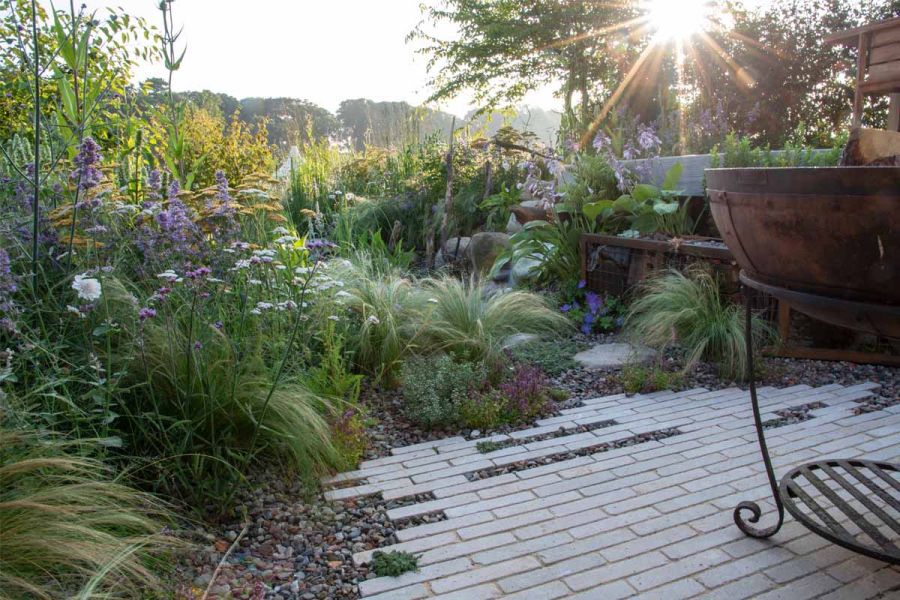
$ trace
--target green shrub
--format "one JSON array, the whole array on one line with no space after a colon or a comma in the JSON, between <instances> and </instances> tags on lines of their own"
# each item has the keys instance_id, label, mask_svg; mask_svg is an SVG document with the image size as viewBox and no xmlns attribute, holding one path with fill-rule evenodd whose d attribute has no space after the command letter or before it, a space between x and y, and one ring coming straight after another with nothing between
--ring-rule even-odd
<instances>
[{"instance_id":1,"label":"green shrub","mask_svg":"<svg viewBox=\"0 0 900 600\"><path fill-rule=\"evenodd\" d=\"M628 330L644 344L661 350L672 345L680 347L685 356L685 371L702 359L716 362L723 376L744 379L747 375L743 308L726 301L722 296L721 283L709 269L701 265L689 267L684 273L671 270L649 280L643 287L643 294L631 304L626 321ZM759 346L771 338L771 330L761 319L753 317L754 341Z\"/></svg>"},{"instance_id":2,"label":"green shrub","mask_svg":"<svg viewBox=\"0 0 900 600\"><path fill-rule=\"evenodd\" d=\"M483 285L472 282L465 282L449 277L424 281L422 294L426 298L421 318L425 343L437 351L449 353L464 361L485 362L493 368L503 363L511 336L521 333L544 334L555 334L569 326L567 319L552 308L548 301L540 295L521 291L488 294Z\"/></svg>"},{"instance_id":3,"label":"green shrub","mask_svg":"<svg viewBox=\"0 0 900 600\"><path fill-rule=\"evenodd\" d=\"M381 551L377 551L373 553L373 558L371 564L371 569L377 576L382 577L388 576L393 577L397 577L407 572L418 571L418 557L410 553L399 551L394 551L386 553Z\"/></svg>"},{"instance_id":4,"label":"green shrub","mask_svg":"<svg viewBox=\"0 0 900 600\"><path fill-rule=\"evenodd\" d=\"M24 430L16 430L3 426L0 430L0 591L1 598L139 597L163 587L158 577L162 557L181 545L163 531L171 516L154 497L134 490L114 480L108 468L99 461L76 454L74 445Z\"/></svg>"},{"instance_id":5,"label":"green shrub","mask_svg":"<svg viewBox=\"0 0 900 600\"><path fill-rule=\"evenodd\" d=\"M517 365L509 375L494 388L479 395L470 395L461 408L462 423L469 427L481 429L490 429L505 423L519 423L529 421L544 411L551 397L546 377L538 367L531 365Z\"/></svg>"},{"instance_id":6,"label":"green shrub","mask_svg":"<svg viewBox=\"0 0 900 600\"><path fill-rule=\"evenodd\" d=\"M451 356L442 354L428 357L413 357L404 365L402 377L403 385L402 390L405 412L410 419L428 427L443 426L459 423L461 419L461 410L471 397L479 396L484 388L488 374L486 367L482 364L466 362L456 362Z\"/></svg>"},{"instance_id":7,"label":"green shrub","mask_svg":"<svg viewBox=\"0 0 900 600\"><path fill-rule=\"evenodd\" d=\"M658 366L649 367L641 365L625 365L620 375L624 390L627 394L646 393L679 388L683 381L683 374L675 372L666 371Z\"/></svg>"}]
</instances>

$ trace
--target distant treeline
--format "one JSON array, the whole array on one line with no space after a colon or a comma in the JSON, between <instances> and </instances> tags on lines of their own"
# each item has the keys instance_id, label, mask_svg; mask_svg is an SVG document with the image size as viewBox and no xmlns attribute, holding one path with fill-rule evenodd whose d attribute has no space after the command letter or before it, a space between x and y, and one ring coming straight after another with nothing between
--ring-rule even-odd
<instances>
[{"instance_id":1,"label":"distant treeline","mask_svg":"<svg viewBox=\"0 0 900 600\"><path fill-rule=\"evenodd\" d=\"M351 147L360 150L367 146L398 147L436 135L448 136L455 116L446 112L411 105L405 102L377 102L362 98L342 101L335 114L311 102L295 98L266 98L252 97L239 100L229 95L205 90L178 93L177 96L213 114L229 118L236 113L241 120L253 125L266 121L269 141L277 150L286 151L292 146L302 146L314 139L328 137L346 141ZM473 110L463 118L456 117L457 127L467 126L473 131L484 131L486 135L492 135L505 125L532 132L547 144L555 144L561 114L533 107L523 107L518 109L476 116ZM165 98L165 82L160 79L149 79L142 84L142 98L150 104L161 103Z\"/></svg>"}]
</instances>

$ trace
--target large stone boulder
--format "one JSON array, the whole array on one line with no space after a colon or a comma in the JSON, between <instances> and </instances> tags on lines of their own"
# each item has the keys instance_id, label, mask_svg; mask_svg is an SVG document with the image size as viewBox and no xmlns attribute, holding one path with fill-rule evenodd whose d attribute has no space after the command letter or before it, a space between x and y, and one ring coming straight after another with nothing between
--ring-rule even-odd
<instances>
[{"instance_id":1,"label":"large stone boulder","mask_svg":"<svg viewBox=\"0 0 900 600\"><path fill-rule=\"evenodd\" d=\"M468 249L471 241L471 237L456 237L448 239L445 246L446 253L443 248L439 248L435 256L435 267L440 268L449 264L455 263L468 256Z\"/></svg>"},{"instance_id":2,"label":"large stone boulder","mask_svg":"<svg viewBox=\"0 0 900 600\"><path fill-rule=\"evenodd\" d=\"M509 247L509 235L497 232L480 232L472 236L468 247L470 260L473 268L473 272L479 275L485 275L491 270L497 257Z\"/></svg>"}]
</instances>

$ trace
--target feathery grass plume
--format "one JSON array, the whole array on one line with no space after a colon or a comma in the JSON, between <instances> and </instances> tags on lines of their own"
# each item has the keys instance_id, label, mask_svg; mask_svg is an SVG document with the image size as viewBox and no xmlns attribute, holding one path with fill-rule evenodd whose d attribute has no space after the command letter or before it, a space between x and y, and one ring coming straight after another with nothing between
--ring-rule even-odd
<instances>
[{"instance_id":1,"label":"feathery grass plume","mask_svg":"<svg viewBox=\"0 0 900 600\"><path fill-rule=\"evenodd\" d=\"M365 254L357 254L351 266L342 270L340 277L345 283L344 290L348 293L347 306L363 320L358 333L356 359L357 364L372 375L389 383L395 378L402 363L415 349L421 328L419 320L423 300L414 287L412 281L396 272L380 274Z\"/></svg>"},{"instance_id":2,"label":"feathery grass plume","mask_svg":"<svg viewBox=\"0 0 900 600\"><path fill-rule=\"evenodd\" d=\"M683 272L671 270L648 280L643 287L643 294L631 304L626 320L626 329L645 344L658 349L676 345L682 349L686 357L685 370L689 369L702 359L716 362L722 375L739 379L747 378L744 318L742 307L730 303L722 298L721 283L708 267L698 264L689 267ZM758 347L771 338L772 333L767 324L757 317L753 317L754 342Z\"/></svg>"},{"instance_id":3,"label":"feathery grass plume","mask_svg":"<svg viewBox=\"0 0 900 600\"><path fill-rule=\"evenodd\" d=\"M19 430L3 425L0 429L0 599L30 598L111 597L139 598L150 590L159 590L163 587L156 573L165 555L183 545L165 531L163 524L171 519L166 508L151 495L137 491L112 479L108 469L102 462L75 454L74 445L27 430Z\"/></svg>"},{"instance_id":4,"label":"feathery grass plume","mask_svg":"<svg viewBox=\"0 0 900 600\"><path fill-rule=\"evenodd\" d=\"M522 291L512 291L490 294L482 284L473 281L465 282L452 277L425 279L421 293L426 297L424 312L421 316L425 340L433 350L450 353L463 360L475 362L484 361L495 367L504 360L504 351L508 348L510 336L521 333L542 334L556 334L571 324L566 318L552 308L549 302L540 295Z\"/></svg>"}]
</instances>

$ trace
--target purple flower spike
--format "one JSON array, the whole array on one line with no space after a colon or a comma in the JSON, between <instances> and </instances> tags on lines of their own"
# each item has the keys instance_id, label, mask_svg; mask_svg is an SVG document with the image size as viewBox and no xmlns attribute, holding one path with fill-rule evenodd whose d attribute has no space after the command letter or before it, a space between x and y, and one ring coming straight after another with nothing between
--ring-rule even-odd
<instances>
[{"instance_id":1,"label":"purple flower spike","mask_svg":"<svg viewBox=\"0 0 900 600\"><path fill-rule=\"evenodd\" d=\"M84 138L80 146L79 151L73 160L77 168L71 172L70 178L78 182L79 190L85 191L96 186L102 181L103 175L95 166L102 161L99 146L92 137L89 136Z\"/></svg>"},{"instance_id":2,"label":"purple flower spike","mask_svg":"<svg viewBox=\"0 0 900 600\"><path fill-rule=\"evenodd\" d=\"M578 284L578 289L583 289L585 288L587 284L586 280L580 280Z\"/></svg>"}]
</instances>

